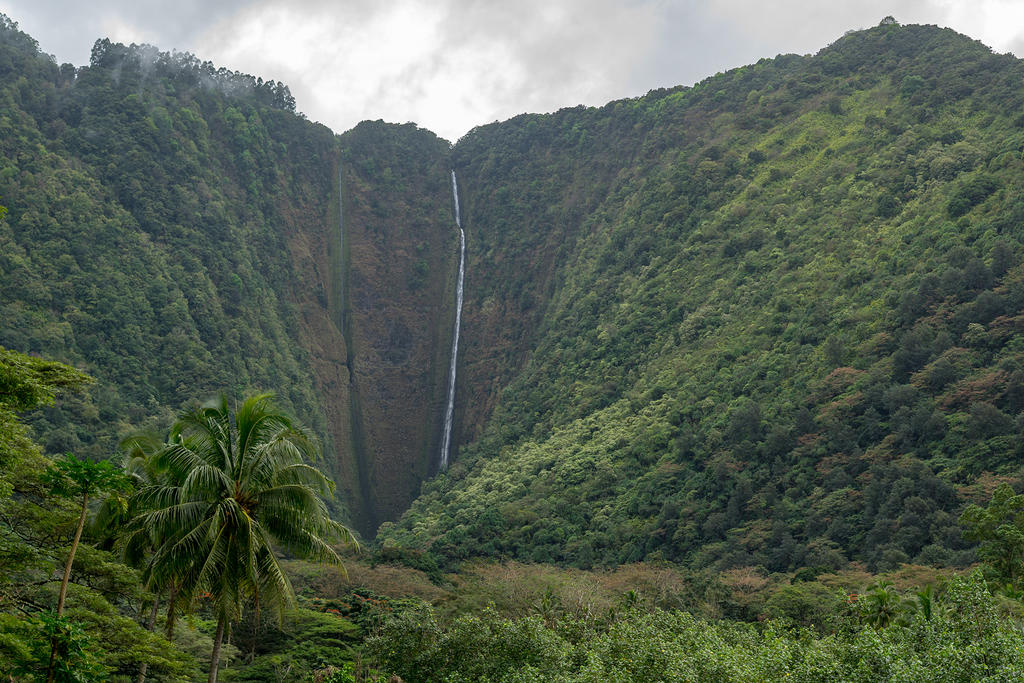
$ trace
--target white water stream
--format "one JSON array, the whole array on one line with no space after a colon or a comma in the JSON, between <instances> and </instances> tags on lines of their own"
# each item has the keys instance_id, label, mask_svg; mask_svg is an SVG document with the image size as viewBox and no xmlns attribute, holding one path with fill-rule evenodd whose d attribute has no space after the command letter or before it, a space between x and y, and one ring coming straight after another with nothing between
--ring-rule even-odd
<instances>
[{"instance_id":1,"label":"white water stream","mask_svg":"<svg viewBox=\"0 0 1024 683\"><path fill-rule=\"evenodd\" d=\"M336 262L339 264L338 273L338 280L341 284L338 288L339 297L338 308L338 327L343 336L345 333L344 325L345 263L345 238L344 231L342 191L342 169L339 161L338 168L338 243L339 256Z\"/></svg>"},{"instance_id":2,"label":"white water stream","mask_svg":"<svg viewBox=\"0 0 1024 683\"><path fill-rule=\"evenodd\" d=\"M454 407L457 358L463 298L463 291L465 256L465 234L461 226L461 222L457 182L454 169L451 174L456 224L460 232L459 267L456 288L456 311L451 355L443 438L440 456L440 470L446 470L449 463L449 458Z\"/></svg>"}]
</instances>

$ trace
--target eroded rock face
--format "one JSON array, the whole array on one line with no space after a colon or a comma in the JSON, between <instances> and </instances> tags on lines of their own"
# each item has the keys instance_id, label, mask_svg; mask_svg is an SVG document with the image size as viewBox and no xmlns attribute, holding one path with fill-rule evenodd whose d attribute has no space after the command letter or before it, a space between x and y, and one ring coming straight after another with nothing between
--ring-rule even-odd
<instances>
[{"instance_id":1,"label":"eroded rock face","mask_svg":"<svg viewBox=\"0 0 1024 683\"><path fill-rule=\"evenodd\" d=\"M447 184L448 144L431 133L414 127L365 122L340 138L345 240L341 292L349 373L347 433L336 445L350 507L362 533L372 534L379 522L398 518L418 492L420 482L432 473L432 454L436 451L444 387L444 349L448 343L450 298L445 295L454 269L451 245L453 221Z\"/></svg>"}]
</instances>

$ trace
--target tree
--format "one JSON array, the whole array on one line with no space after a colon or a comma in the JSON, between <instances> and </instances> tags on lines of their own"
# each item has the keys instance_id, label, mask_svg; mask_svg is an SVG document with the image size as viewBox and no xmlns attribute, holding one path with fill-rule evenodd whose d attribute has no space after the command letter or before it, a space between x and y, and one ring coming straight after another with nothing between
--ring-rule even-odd
<instances>
[{"instance_id":1,"label":"tree","mask_svg":"<svg viewBox=\"0 0 1024 683\"><path fill-rule=\"evenodd\" d=\"M13 596L5 596L5 588L14 573L14 558L36 557L38 552L24 537L24 531L16 532L9 527L18 507L10 497L12 493L23 493L24 489L38 485L40 471L45 469L46 461L41 455L38 447L29 437L28 429L19 419L17 413L51 404L58 393L63 390L79 388L93 381L89 376L61 363L35 358L0 347L0 520L0 562L5 568L0 583L0 604L11 604ZM80 523L66 566L56 616L43 624L51 626L61 623L65 630L73 628L60 618L75 548L81 533ZM55 636L48 639L51 652L48 675L52 677L56 649L61 639ZM9 640L0 647L0 653L10 647L20 647L20 642ZM0 220L6 212L5 207L0 207Z\"/></svg>"},{"instance_id":2,"label":"tree","mask_svg":"<svg viewBox=\"0 0 1024 683\"><path fill-rule=\"evenodd\" d=\"M1005 483L997 487L988 505L984 509L977 505L969 505L960 516L960 523L965 527L964 536L967 540L979 542L978 556L984 561L995 578L1014 588L1024 576L1024 494L1015 494L1011 487Z\"/></svg>"},{"instance_id":3,"label":"tree","mask_svg":"<svg viewBox=\"0 0 1024 683\"><path fill-rule=\"evenodd\" d=\"M878 628L884 628L894 621L899 615L903 607L901 599L895 590L891 582L885 581L878 581L867 590L861 597L858 603L862 620Z\"/></svg>"},{"instance_id":4,"label":"tree","mask_svg":"<svg viewBox=\"0 0 1024 683\"><path fill-rule=\"evenodd\" d=\"M292 554L340 566L340 558L327 541L335 538L354 545L356 540L346 528L331 519L321 496L333 494L333 483L307 462L317 454L311 438L273 405L270 393L248 397L233 414L224 395L196 410L184 412L173 425L167 445L153 457L155 465L169 473L168 480L144 487L138 494L138 503L151 509L134 520L134 528L150 528L166 539L155 552L152 564L158 575L175 576L185 599L208 598L217 623L209 674L210 683L217 681L220 651L227 629L242 616L243 602L251 599L257 608L264 603L279 614L294 600L291 587L279 564L271 544L278 544Z\"/></svg>"},{"instance_id":5,"label":"tree","mask_svg":"<svg viewBox=\"0 0 1024 683\"><path fill-rule=\"evenodd\" d=\"M0 347L0 499L9 494L16 483L12 481L23 468L31 469L39 465L38 447L29 439L27 428L18 420L17 413L30 410L53 403L55 397L60 391L77 389L93 381L89 376L61 363L35 358ZM7 211L0 206L0 217Z\"/></svg>"},{"instance_id":6,"label":"tree","mask_svg":"<svg viewBox=\"0 0 1024 683\"><path fill-rule=\"evenodd\" d=\"M109 462L92 462L78 459L68 452L62 460L58 460L48 472L46 478L55 494L64 497L80 499L80 511L77 525L64 569L55 616L59 620L62 615L74 559L81 537L88 511L89 498L99 493L126 487L127 482L123 474ZM53 683L59 642L54 638L52 643L46 683Z\"/></svg>"},{"instance_id":7,"label":"tree","mask_svg":"<svg viewBox=\"0 0 1024 683\"><path fill-rule=\"evenodd\" d=\"M108 673L96 657L94 640L88 636L80 624L51 612L39 616L38 621L42 632L46 637L45 641L36 643L40 648L48 646L50 650L50 663L47 672L47 680L71 683L89 683L107 680ZM32 675L39 672L32 665L45 659L47 655L45 651L37 652L34 660L30 659L22 665L20 673Z\"/></svg>"},{"instance_id":8,"label":"tree","mask_svg":"<svg viewBox=\"0 0 1024 683\"><path fill-rule=\"evenodd\" d=\"M119 497L109 497L105 508L107 528L113 527L115 535L120 535L123 558L130 566L143 569L143 579L146 589L153 593L148 619L145 626L148 631L154 631L162 593L166 589L169 594L165 634L168 640L173 642L176 607L177 585L173 577L162 577L153 574L151 561L155 551L167 539L159 537L153 529L130 527L131 520L147 511L138 508L138 497L133 496L126 501ZM137 490L147 487L170 482L168 472L162 471L155 465L155 456L164 447L160 435L150 432L139 432L122 440L120 446L124 454L124 471ZM144 683L149 666L144 662L140 668L136 679L137 683Z\"/></svg>"}]
</instances>

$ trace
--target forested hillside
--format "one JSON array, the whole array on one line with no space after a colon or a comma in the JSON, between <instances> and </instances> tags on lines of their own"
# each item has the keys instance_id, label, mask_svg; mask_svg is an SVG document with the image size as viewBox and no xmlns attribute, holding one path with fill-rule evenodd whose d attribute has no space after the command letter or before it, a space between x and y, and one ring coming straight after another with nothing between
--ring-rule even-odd
<instances>
[{"instance_id":1,"label":"forested hillside","mask_svg":"<svg viewBox=\"0 0 1024 683\"><path fill-rule=\"evenodd\" d=\"M81 405L65 403L33 421L51 453L69 450L99 458L113 452L117 430L146 421L199 395L251 386L272 387L322 432L325 426L306 356L300 344L294 301L287 297L298 278L286 247L287 233L305 222L314 227L323 224L333 182L334 140L330 132L299 121L292 113L263 104L274 88L179 57L99 42L88 68L59 67L37 52L31 39L7 25L0 35L3 109L0 196L11 212L0 228L3 291L2 342L5 346L81 364L102 380ZM241 94L229 98L220 91L234 89Z\"/></svg>"},{"instance_id":2,"label":"forested hillside","mask_svg":"<svg viewBox=\"0 0 1024 683\"><path fill-rule=\"evenodd\" d=\"M965 501L985 500L999 481L1019 483L1022 421L1021 308L1024 303L1022 169L1021 62L945 29L887 24L840 39L813 57L781 56L679 88L592 109L569 109L550 116L526 116L476 129L457 144L453 158L465 185L470 255L462 380L465 446L451 472L433 481L384 543L425 549L447 561L478 555L593 566L660 558L698 566L839 567L854 559L877 571L908 562L954 566L972 560L956 519Z\"/></svg>"},{"instance_id":3,"label":"forested hillside","mask_svg":"<svg viewBox=\"0 0 1024 683\"><path fill-rule=\"evenodd\" d=\"M250 390L270 390L317 432L325 446L326 468L340 477L339 511L372 536L378 517L393 519L406 508L430 470L439 405L435 363L443 356L442 299L450 254L444 241L451 218L446 184L448 144L415 127L368 123L340 137L296 114L287 87L204 63L191 55L97 41L88 67L57 66L7 19L0 33L0 89L3 99L0 198L11 211L0 227L0 345L80 365L100 380L88 395L71 398L31 419L50 453L74 452L94 458L110 457L120 436L135 427L165 423L183 404L226 390L235 398ZM340 206L351 212L345 245L341 242Z\"/></svg>"},{"instance_id":4,"label":"forested hillside","mask_svg":"<svg viewBox=\"0 0 1024 683\"><path fill-rule=\"evenodd\" d=\"M849 34L812 56L784 55L683 86L595 108L580 107L481 126L452 145L417 126L366 122L340 135L302 118L285 86L215 67L193 56L98 41L88 66L57 65L7 19L0 31L0 200L11 212L0 224L0 345L79 366L98 380L91 388L29 417L47 452L106 458L128 430L165 424L183 405L225 389L233 396L268 389L318 434L340 494L339 512L369 538L383 521L382 546L421 552L444 567L474 555L597 567L651 558L700 567L839 568L854 560L880 571L908 561L959 566L975 557L957 521L965 503L986 501L1001 481L1021 485L1024 201L1020 199L1024 129L1021 61L947 30L891 23ZM457 247L448 170L458 172L468 256L456 404L454 466L436 477L452 329Z\"/></svg>"}]
</instances>

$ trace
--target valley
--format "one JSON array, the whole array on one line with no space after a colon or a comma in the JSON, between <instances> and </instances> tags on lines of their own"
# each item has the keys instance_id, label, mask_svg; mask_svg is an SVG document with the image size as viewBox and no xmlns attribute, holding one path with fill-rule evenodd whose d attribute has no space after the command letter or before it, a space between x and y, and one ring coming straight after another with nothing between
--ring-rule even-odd
<instances>
[{"instance_id":1,"label":"valley","mask_svg":"<svg viewBox=\"0 0 1024 683\"><path fill-rule=\"evenodd\" d=\"M822 677L844 648L871 650L866 629L915 620L909 608L876 624L848 597L864 590L886 605L905 604L927 583L942 587L952 608L994 615L984 635L1020 647L1005 625L1020 617L1019 576L993 563L985 525L965 512L1024 486L1024 62L947 29L890 22L845 35L813 55L778 55L701 81L595 107L580 106L478 126L453 143L415 125L366 121L340 134L301 115L286 85L223 69L190 54L98 40L88 66L58 65L6 17L0 29L0 242L0 347L78 368L96 381L22 414L38 446L18 445L36 465L70 452L91 461L111 459L127 434L165 430L175 415L222 391L234 401L264 390L313 434L322 454L316 466L337 484L330 514L357 532L367 553L345 559L376 586L326 584L309 565L290 564L305 610L356 619L355 596L374 601L374 617L340 639L359 649L375 631L378 663L412 681L452 664L450 680L482 680L484 670L445 661L444 651L471 633L519 633L544 655L485 674L495 680L529 680L527 665L573 680L599 680L617 667L627 632L701 631L706 618L735 666L723 681L766 668L777 644L752 625L768 617L816 631L793 661ZM954 619L914 642L970 639ZM515 583L486 616L487 581ZM411 631L432 643L415 669ZM39 484L22 482L18 495L45 505ZM630 680L655 680L668 670L650 662ZM410 594L386 595L389 580L418 585ZM409 611L394 601L413 596L430 602ZM914 646L884 630L894 652ZM26 586L38 570L19 554ZM1020 527L1019 509L995 520ZM680 662L689 645L664 644ZM394 612L407 630L383 626ZM405 660L385 651L409 646Z\"/></svg>"}]
</instances>

